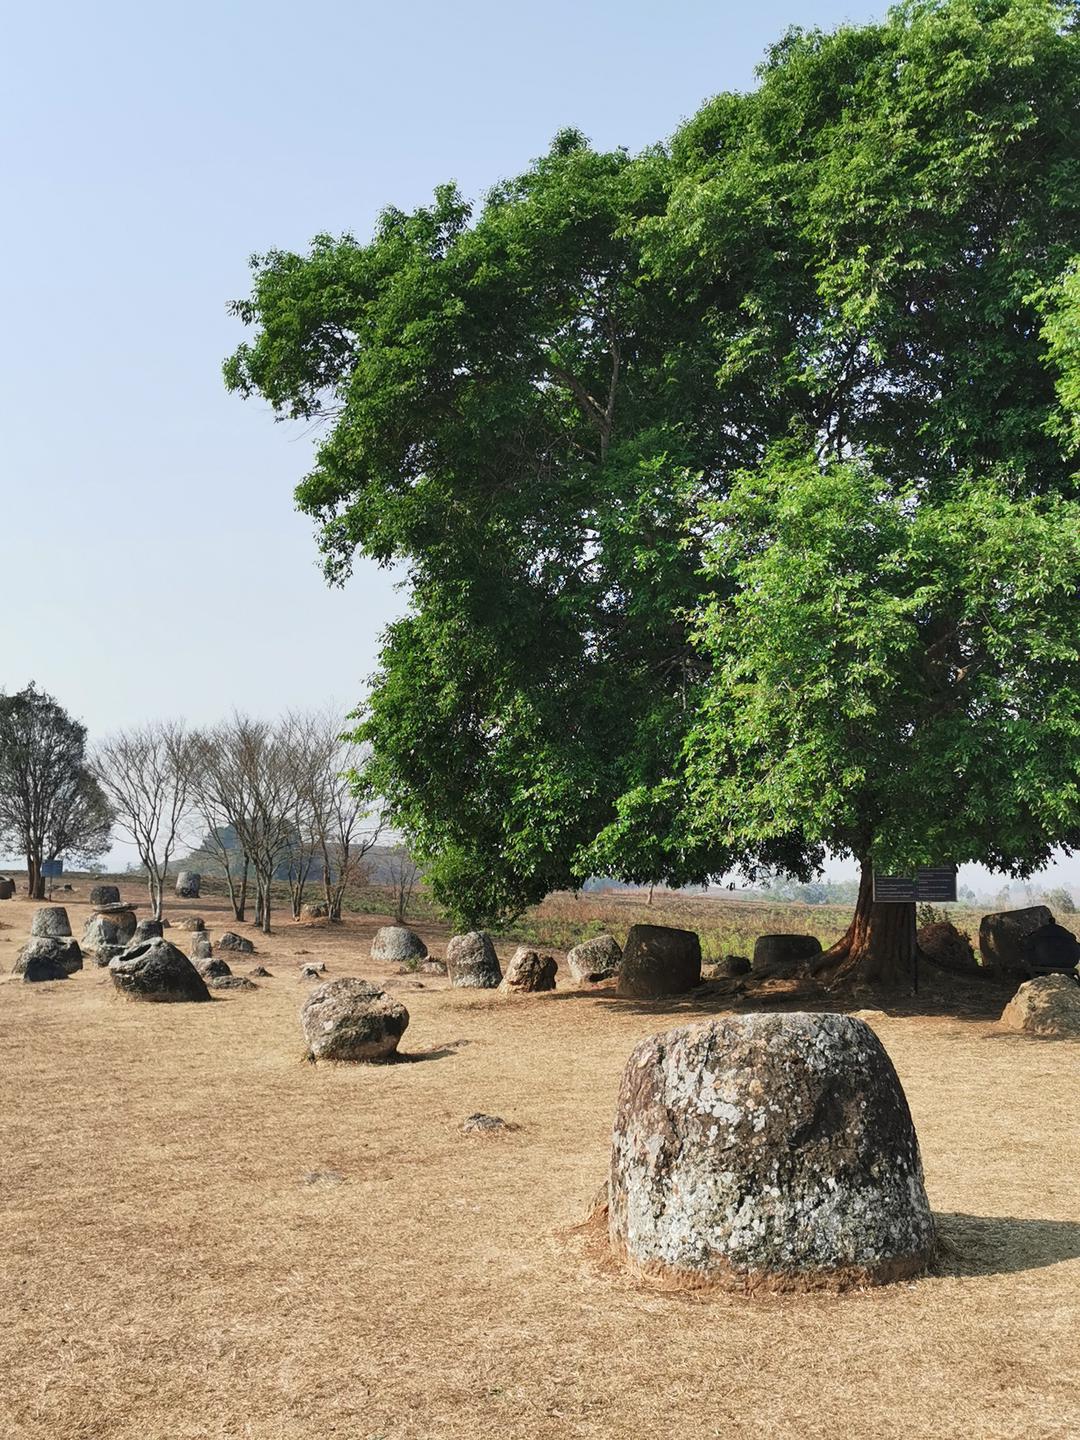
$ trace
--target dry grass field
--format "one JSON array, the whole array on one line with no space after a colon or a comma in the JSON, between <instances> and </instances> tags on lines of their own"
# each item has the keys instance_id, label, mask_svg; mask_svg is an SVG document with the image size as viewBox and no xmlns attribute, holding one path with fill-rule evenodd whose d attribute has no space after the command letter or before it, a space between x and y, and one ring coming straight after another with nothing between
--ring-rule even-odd
<instances>
[{"instance_id":1,"label":"dry grass field","mask_svg":"<svg viewBox=\"0 0 1080 1440\"><path fill-rule=\"evenodd\" d=\"M1073 1440L1080 1432L1076 1353L1080 1283L1080 1131L1076 1116L1080 1047L1001 1035L990 1020L1000 996L963 1015L877 1014L870 1018L898 1067L920 1135L929 1191L945 1244L935 1273L914 1283L832 1297L671 1296L641 1288L607 1266L577 1223L604 1172L617 1076L640 1036L723 1008L719 996L666 1005L629 1004L601 991L521 997L447 990L444 980L398 976L366 959L372 916L331 931L283 922L254 958L274 973L254 994L220 992L210 1006L152 1006L118 999L105 972L91 967L60 984L31 986L8 974L33 908L21 899L0 905L0 1158L0 1436L8 1440L558 1440L742 1437L1004 1437ZM329 977L359 973L399 988L411 1014L402 1063L387 1067L312 1066L302 1061L299 963L325 959ZM477 1109L501 1115L519 1128L498 1137L463 1136L460 1122ZM216 935L226 918L218 900L171 905L204 915ZM87 907L65 897L78 936ZM446 933L420 926L436 954Z\"/></svg>"},{"instance_id":2,"label":"dry grass field","mask_svg":"<svg viewBox=\"0 0 1080 1440\"><path fill-rule=\"evenodd\" d=\"M780 932L815 934L826 947L842 935L851 918L851 906L790 904L658 890L650 907L644 891L612 890L575 895L558 891L530 910L508 930L505 938L565 948L601 932L613 933L622 944L629 928L636 923L670 925L696 931L701 939L703 957L707 963L729 953L751 956L754 939L760 934ZM958 915L955 922L964 929L967 921Z\"/></svg>"},{"instance_id":3,"label":"dry grass field","mask_svg":"<svg viewBox=\"0 0 1080 1440\"><path fill-rule=\"evenodd\" d=\"M668 925L695 930L701 938L703 959L708 963L730 953L752 956L754 941L761 934L780 932L814 934L826 948L842 936L851 920L851 905L789 903L722 895L658 890L650 907L644 891L615 890L575 895L563 891L552 894L507 930L504 939L567 948L600 932L612 932L622 944L631 925L636 923ZM943 913L977 944L981 910L962 905L950 905Z\"/></svg>"}]
</instances>

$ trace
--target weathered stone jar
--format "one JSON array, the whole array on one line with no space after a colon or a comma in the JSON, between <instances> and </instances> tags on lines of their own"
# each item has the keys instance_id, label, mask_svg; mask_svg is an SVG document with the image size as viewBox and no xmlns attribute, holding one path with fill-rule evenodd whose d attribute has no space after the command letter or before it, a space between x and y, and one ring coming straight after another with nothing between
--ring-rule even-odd
<instances>
[{"instance_id":1,"label":"weathered stone jar","mask_svg":"<svg viewBox=\"0 0 1080 1440\"><path fill-rule=\"evenodd\" d=\"M44 906L36 909L31 920L31 935L35 937L46 937L63 938L71 936L71 928L66 908L61 906Z\"/></svg>"},{"instance_id":2,"label":"weathered stone jar","mask_svg":"<svg viewBox=\"0 0 1080 1440\"><path fill-rule=\"evenodd\" d=\"M188 958L168 942L161 939L154 939L132 948L110 962L109 970L117 990L132 999L168 1003L209 1001L211 997L205 983Z\"/></svg>"},{"instance_id":3,"label":"weathered stone jar","mask_svg":"<svg viewBox=\"0 0 1080 1440\"><path fill-rule=\"evenodd\" d=\"M17 953L12 972L25 974L32 961L48 961L50 965L59 964L67 975L83 969L82 949L74 938L44 936L31 938Z\"/></svg>"},{"instance_id":4,"label":"weathered stone jar","mask_svg":"<svg viewBox=\"0 0 1080 1440\"><path fill-rule=\"evenodd\" d=\"M452 937L446 948L446 963L451 986L465 988L497 988L502 980L502 972L492 941L486 932L476 931Z\"/></svg>"},{"instance_id":5,"label":"weathered stone jar","mask_svg":"<svg viewBox=\"0 0 1080 1440\"><path fill-rule=\"evenodd\" d=\"M523 945L516 950L508 965L500 989L513 993L531 993L553 991L556 987L557 962L551 956L545 956Z\"/></svg>"},{"instance_id":6,"label":"weathered stone jar","mask_svg":"<svg viewBox=\"0 0 1080 1440\"><path fill-rule=\"evenodd\" d=\"M701 953L699 936L694 932L671 927L636 924L630 927L619 970L618 993L622 996L644 999L659 999L689 991L701 982Z\"/></svg>"},{"instance_id":7,"label":"weathered stone jar","mask_svg":"<svg viewBox=\"0 0 1080 1440\"><path fill-rule=\"evenodd\" d=\"M617 974L622 961L622 950L612 935L603 933L572 948L567 954L566 959L568 970L575 981L587 983L605 980Z\"/></svg>"},{"instance_id":8,"label":"weathered stone jar","mask_svg":"<svg viewBox=\"0 0 1080 1440\"><path fill-rule=\"evenodd\" d=\"M717 1287L741 1290L834 1288L883 1283L919 1273L930 1258L935 1238L915 1132L899 1078L877 1036L862 1020L836 1014L749 1014L655 1035L633 1050L622 1076L613 1134L609 1192L609 1237L614 1252L638 1275L670 1286Z\"/></svg>"},{"instance_id":9,"label":"weathered stone jar","mask_svg":"<svg viewBox=\"0 0 1080 1440\"><path fill-rule=\"evenodd\" d=\"M310 993L301 1010L301 1022L311 1059L353 1062L384 1062L392 1060L396 1054L399 1041L410 1023L407 1008L376 985L358 978L346 977L322 984Z\"/></svg>"},{"instance_id":10,"label":"weathered stone jar","mask_svg":"<svg viewBox=\"0 0 1080 1440\"><path fill-rule=\"evenodd\" d=\"M428 953L426 944L418 934L404 926L397 925L379 928L371 942L370 955L372 960L393 963L419 962L426 958Z\"/></svg>"}]
</instances>

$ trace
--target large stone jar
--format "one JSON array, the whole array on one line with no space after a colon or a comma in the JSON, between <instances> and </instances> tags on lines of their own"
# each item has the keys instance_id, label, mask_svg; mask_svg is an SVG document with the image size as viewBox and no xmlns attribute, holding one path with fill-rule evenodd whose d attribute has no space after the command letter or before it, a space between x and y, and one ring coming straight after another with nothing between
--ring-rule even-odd
<instances>
[{"instance_id":1,"label":"large stone jar","mask_svg":"<svg viewBox=\"0 0 1080 1440\"><path fill-rule=\"evenodd\" d=\"M924 1187L918 1142L902 1087L882 1044L865 1023L848 1015L745 1014L655 1035L633 1050L623 1073L614 1123L609 1190L609 1237L615 1253L638 1275L672 1286L793 1289L878 1284L916 1274L927 1265L934 1243L934 1227Z\"/></svg>"}]
</instances>

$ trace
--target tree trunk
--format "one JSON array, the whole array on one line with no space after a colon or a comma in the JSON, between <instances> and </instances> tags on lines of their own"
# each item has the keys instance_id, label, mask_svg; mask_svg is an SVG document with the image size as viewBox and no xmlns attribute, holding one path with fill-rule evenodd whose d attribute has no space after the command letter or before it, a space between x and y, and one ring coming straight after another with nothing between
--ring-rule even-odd
<instances>
[{"instance_id":1,"label":"tree trunk","mask_svg":"<svg viewBox=\"0 0 1080 1440\"><path fill-rule=\"evenodd\" d=\"M306 866L301 873L294 876L290 874L290 891L292 916L293 920L299 920L304 901L310 866Z\"/></svg>"},{"instance_id":2,"label":"tree trunk","mask_svg":"<svg viewBox=\"0 0 1080 1440\"><path fill-rule=\"evenodd\" d=\"M41 873L41 866L40 857L28 853L27 858L28 886L28 896L33 899L45 899L44 878Z\"/></svg>"},{"instance_id":3,"label":"tree trunk","mask_svg":"<svg viewBox=\"0 0 1080 1440\"><path fill-rule=\"evenodd\" d=\"M226 858L224 867L225 871L225 878L230 905L233 910L235 920L240 918L237 914L237 892L235 880L232 874L231 869Z\"/></svg>"},{"instance_id":4,"label":"tree trunk","mask_svg":"<svg viewBox=\"0 0 1080 1440\"><path fill-rule=\"evenodd\" d=\"M238 894L232 898L235 921L244 922L247 896L249 863L245 856L245 862Z\"/></svg>"},{"instance_id":5,"label":"tree trunk","mask_svg":"<svg viewBox=\"0 0 1080 1440\"><path fill-rule=\"evenodd\" d=\"M332 885L327 885L326 890L328 905L328 922L333 923L341 923L343 898L346 885L345 871L341 871Z\"/></svg>"},{"instance_id":6,"label":"tree trunk","mask_svg":"<svg viewBox=\"0 0 1080 1440\"><path fill-rule=\"evenodd\" d=\"M273 867L271 866L269 872L264 874L260 881L261 895L261 931L267 935L271 935L271 888L273 877Z\"/></svg>"},{"instance_id":7,"label":"tree trunk","mask_svg":"<svg viewBox=\"0 0 1080 1440\"><path fill-rule=\"evenodd\" d=\"M327 912L328 923L341 922L342 897L345 886L344 876L348 870L348 856L347 851L339 857L339 869L336 880L332 878L333 872L327 855L324 850L323 863L323 889Z\"/></svg>"},{"instance_id":8,"label":"tree trunk","mask_svg":"<svg viewBox=\"0 0 1080 1440\"><path fill-rule=\"evenodd\" d=\"M162 917L165 874L159 874L148 861L148 886L151 904L152 918L159 921Z\"/></svg>"},{"instance_id":9,"label":"tree trunk","mask_svg":"<svg viewBox=\"0 0 1080 1440\"><path fill-rule=\"evenodd\" d=\"M917 949L915 903L873 903L873 868L868 860L861 864L860 887L854 915L845 936L816 960L812 969L829 984L849 982L893 989L912 989L915 983Z\"/></svg>"}]
</instances>

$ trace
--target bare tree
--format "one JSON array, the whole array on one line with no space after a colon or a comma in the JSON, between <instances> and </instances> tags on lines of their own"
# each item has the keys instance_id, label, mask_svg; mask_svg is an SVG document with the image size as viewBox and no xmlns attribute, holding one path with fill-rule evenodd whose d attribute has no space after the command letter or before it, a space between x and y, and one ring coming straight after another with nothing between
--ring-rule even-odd
<instances>
[{"instance_id":1,"label":"bare tree","mask_svg":"<svg viewBox=\"0 0 1080 1440\"><path fill-rule=\"evenodd\" d=\"M321 865L324 896L330 922L340 922L344 895L360 881L365 871L365 858L379 841L384 821L365 781L366 754L340 734L340 723L332 716L324 713L310 719L312 766L309 773L309 812L314 848Z\"/></svg>"},{"instance_id":2,"label":"bare tree","mask_svg":"<svg viewBox=\"0 0 1080 1440\"><path fill-rule=\"evenodd\" d=\"M256 922L267 935L271 932L272 886L276 871L288 854L294 836L295 796L297 780L291 718L276 724L237 715L204 737L203 763L212 770L212 784L221 801L223 811L229 815L256 877Z\"/></svg>"},{"instance_id":3,"label":"bare tree","mask_svg":"<svg viewBox=\"0 0 1080 1440\"><path fill-rule=\"evenodd\" d=\"M315 832L315 815L325 762L324 738L318 716L295 714L287 717L281 735L291 775L289 802L292 834L284 860L288 880L293 918L300 919L306 887L319 856L320 845Z\"/></svg>"},{"instance_id":4,"label":"bare tree","mask_svg":"<svg viewBox=\"0 0 1080 1440\"><path fill-rule=\"evenodd\" d=\"M171 859L175 854L188 813L191 767L190 751L191 739L182 721L162 721L119 732L102 742L93 754L92 769L115 812L117 827L132 840L146 873L153 918L161 919L165 879Z\"/></svg>"},{"instance_id":5,"label":"bare tree","mask_svg":"<svg viewBox=\"0 0 1080 1440\"><path fill-rule=\"evenodd\" d=\"M420 873L417 865L404 845L399 844L389 851L386 862L387 873L390 881L392 897L394 901L394 917L397 924L404 924Z\"/></svg>"},{"instance_id":6,"label":"bare tree","mask_svg":"<svg viewBox=\"0 0 1080 1440\"><path fill-rule=\"evenodd\" d=\"M220 869L225 882L235 921L245 921L251 860L244 846L241 831L242 811L236 807L244 805L244 786L237 781L233 759L224 729L196 733L190 751L190 791L193 811L201 830L197 843L210 864Z\"/></svg>"}]
</instances>

